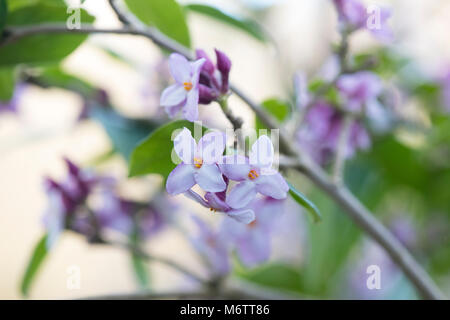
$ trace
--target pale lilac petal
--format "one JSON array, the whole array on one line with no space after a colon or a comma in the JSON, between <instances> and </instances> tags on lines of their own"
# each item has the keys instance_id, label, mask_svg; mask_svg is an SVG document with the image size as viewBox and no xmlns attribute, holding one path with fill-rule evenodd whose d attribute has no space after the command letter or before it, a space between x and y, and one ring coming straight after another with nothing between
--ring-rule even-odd
<instances>
[{"instance_id":1,"label":"pale lilac petal","mask_svg":"<svg viewBox=\"0 0 450 320\"><path fill-rule=\"evenodd\" d=\"M193 200L203 206L207 208L210 208L210 206L199 194L194 191L190 190L189 190L184 193L184 194L186 197L192 200Z\"/></svg>"},{"instance_id":2,"label":"pale lilac petal","mask_svg":"<svg viewBox=\"0 0 450 320\"><path fill-rule=\"evenodd\" d=\"M229 217L237 221L245 224L249 224L255 220L255 214L253 210L249 209L244 209L240 210L231 210L225 213L229 216Z\"/></svg>"},{"instance_id":3,"label":"pale lilac petal","mask_svg":"<svg viewBox=\"0 0 450 320\"><path fill-rule=\"evenodd\" d=\"M209 206L217 210L224 212L229 211L231 208L226 204L225 200L220 197L219 194L220 193L214 193L208 192L205 194L205 198L207 201Z\"/></svg>"},{"instance_id":4,"label":"pale lilac petal","mask_svg":"<svg viewBox=\"0 0 450 320\"><path fill-rule=\"evenodd\" d=\"M263 135L257 139L257 140L252 146L249 158L250 165L255 166L261 168L266 168L271 166L273 162L274 154L274 148L272 143L269 137L265 135Z\"/></svg>"},{"instance_id":5,"label":"pale lilac petal","mask_svg":"<svg viewBox=\"0 0 450 320\"><path fill-rule=\"evenodd\" d=\"M219 169L215 164L211 165L207 164L203 164L199 169L195 170L195 180L198 185L204 190L208 192L220 192L225 190L227 186Z\"/></svg>"},{"instance_id":6,"label":"pale lilac petal","mask_svg":"<svg viewBox=\"0 0 450 320\"><path fill-rule=\"evenodd\" d=\"M249 181L243 181L234 187L230 192L227 197L226 202L229 206L235 209L239 209L243 208L249 204L255 197L257 192L256 191L256 186L253 182Z\"/></svg>"},{"instance_id":7,"label":"pale lilac petal","mask_svg":"<svg viewBox=\"0 0 450 320\"><path fill-rule=\"evenodd\" d=\"M191 89L187 95L187 97L186 104L183 110L184 117L189 121L193 122L197 120L198 118L198 111L199 93L198 88L193 88L195 89Z\"/></svg>"},{"instance_id":8,"label":"pale lilac petal","mask_svg":"<svg viewBox=\"0 0 450 320\"><path fill-rule=\"evenodd\" d=\"M223 133L215 131L217 132L211 132L203 136L200 140L198 144L197 150L197 154L200 155L203 160L203 163L210 164L217 163L222 159L223 153L225 149L225 136Z\"/></svg>"},{"instance_id":9,"label":"pale lilac petal","mask_svg":"<svg viewBox=\"0 0 450 320\"><path fill-rule=\"evenodd\" d=\"M186 100L186 90L181 86L177 84L174 84L168 87L162 92L160 100L160 105L166 107L176 106L180 104L184 101Z\"/></svg>"},{"instance_id":10,"label":"pale lilac petal","mask_svg":"<svg viewBox=\"0 0 450 320\"><path fill-rule=\"evenodd\" d=\"M289 187L283 177L278 173L271 175L262 175L253 181L256 185L256 190L260 193L267 196L271 197L275 199L282 199L286 198Z\"/></svg>"},{"instance_id":11,"label":"pale lilac petal","mask_svg":"<svg viewBox=\"0 0 450 320\"><path fill-rule=\"evenodd\" d=\"M169 64L170 72L173 77L177 83L182 85L185 82L189 82L191 77L191 65L189 61L183 56L179 54L175 53L174 53L170 55L169 60Z\"/></svg>"},{"instance_id":12,"label":"pale lilac petal","mask_svg":"<svg viewBox=\"0 0 450 320\"><path fill-rule=\"evenodd\" d=\"M219 167L222 173L228 178L232 180L239 181L246 180L251 169L250 165L248 163L248 158L238 155L231 155L229 156L224 156Z\"/></svg>"},{"instance_id":13,"label":"pale lilac petal","mask_svg":"<svg viewBox=\"0 0 450 320\"><path fill-rule=\"evenodd\" d=\"M175 137L174 142L174 149L176 153L185 164L192 164L194 163L193 159L195 154L195 150L197 149L197 144L191 133L188 129L184 127L182 131Z\"/></svg>"},{"instance_id":14,"label":"pale lilac petal","mask_svg":"<svg viewBox=\"0 0 450 320\"><path fill-rule=\"evenodd\" d=\"M170 118L174 118L182 109L182 108L184 105L184 100L181 104L173 106L167 107L165 107L165 110L166 112Z\"/></svg>"},{"instance_id":15,"label":"pale lilac petal","mask_svg":"<svg viewBox=\"0 0 450 320\"><path fill-rule=\"evenodd\" d=\"M252 267L259 264L264 262L269 259L271 250L270 237L263 233L258 230L253 232L249 232L248 236L244 239L240 241L237 250L240 259L246 267Z\"/></svg>"},{"instance_id":16,"label":"pale lilac petal","mask_svg":"<svg viewBox=\"0 0 450 320\"><path fill-rule=\"evenodd\" d=\"M199 81L199 79L202 67L205 64L206 60L205 58L201 58L191 63L192 74L191 77L191 82L194 87L196 87Z\"/></svg>"},{"instance_id":17,"label":"pale lilac petal","mask_svg":"<svg viewBox=\"0 0 450 320\"><path fill-rule=\"evenodd\" d=\"M180 163L169 175L167 179L166 185L166 189L168 193L174 195L179 194L185 192L191 188L195 185L194 173L194 169L192 165L188 164Z\"/></svg>"}]
</instances>

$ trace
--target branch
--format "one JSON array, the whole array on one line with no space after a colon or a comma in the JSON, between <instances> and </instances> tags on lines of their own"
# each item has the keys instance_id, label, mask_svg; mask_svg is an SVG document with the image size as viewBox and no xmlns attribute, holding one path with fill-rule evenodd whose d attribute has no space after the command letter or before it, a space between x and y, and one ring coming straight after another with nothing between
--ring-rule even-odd
<instances>
[{"instance_id":1,"label":"branch","mask_svg":"<svg viewBox=\"0 0 450 320\"><path fill-rule=\"evenodd\" d=\"M445 298L431 278L394 236L381 224L361 202L345 187L337 187L329 178L323 170L292 147L284 131L280 129L280 149L286 154L295 158L296 163L295 168L303 173L322 190L335 200L347 213L353 221L383 247L392 259L404 272L422 296L427 299L441 299ZM90 26L86 26L80 29L68 30L65 25L34 25L23 27L8 28L5 33L5 37L0 46L7 44L26 36L45 33L81 33L85 34L94 33L127 34L144 36L151 40L157 45L168 50L179 53L192 60L193 56L190 50L164 35L155 28L149 27L144 30L140 27L125 27L121 29L97 29ZM231 86L232 91L244 101L255 113L266 126L274 129L278 128L277 122L263 111L260 105L255 103L239 89L235 86Z\"/></svg>"}]
</instances>

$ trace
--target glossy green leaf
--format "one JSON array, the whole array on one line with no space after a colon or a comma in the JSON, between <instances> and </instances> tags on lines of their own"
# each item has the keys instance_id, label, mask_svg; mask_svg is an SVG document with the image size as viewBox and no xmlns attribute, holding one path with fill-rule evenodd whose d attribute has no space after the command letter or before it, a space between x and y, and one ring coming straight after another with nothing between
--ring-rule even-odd
<instances>
[{"instance_id":1,"label":"glossy green leaf","mask_svg":"<svg viewBox=\"0 0 450 320\"><path fill-rule=\"evenodd\" d=\"M44 235L37 244L34 249L25 272L22 278L21 287L21 292L23 296L28 296L29 291L32 284L48 252L46 247L47 235Z\"/></svg>"},{"instance_id":2,"label":"glossy green leaf","mask_svg":"<svg viewBox=\"0 0 450 320\"><path fill-rule=\"evenodd\" d=\"M124 0L130 11L140 19L145 24L154 26L160 30L163 33L182 44L190 48L190 36L183 9L178 4L175 0Z\"/></svg>"},{"instance_id":3,"label":"glossy green leaf","mask_svg":"<svg viewBox=\"0 0 450 320\"><path fill-rule=\"evenodd\" d=\"M20 8L28 6L32 6L38 4L60 5L65 5L64 0L7 0L8 8L9 11L11 12Z\"/></svg>"},{"instance_id":4,"label":"glossy green leaf","mask_svg":"<svg viewBox=\"0 0 450 320\"><path fill-rule=\"evenodd\" d=\"M294 200L300 205L306 209L312 215L314 222L320 222L322 218L319 210L314 203L310 200L302 193L295 188L292 184L288 183L289 187L290 188L289 193Z\"/></svg>"},{"instance_id":5,"label":"glossy green leaf","mask_svg":"<svg viewBox=\"0 0 450 320\"><path fill-rule=\"evenodd\" d=\"M87 35L61 34L57 34L43 35L32 35L4 45L0 47L0 66L9 66L24 63L32 64L39 63L50 63L57 62L64 58L75 50L87 37ZM8 14L6 28L10 27L31 25L42 23L61 23L65 24L68 17L66 5L52 5L45 3L22 7ZM81 12L81 23L91 23L94 19L83 10Z\"/></svg>"},{"instance_id":6,"label":"glossy green leaf","mask_svg":"<svg viewBox=\"0 0 450 320\"><path fill-rule=\"evenodd\" d=\"M184 120L179 120L164 125L157 129L140 144L136 148L133 152L131 158L129 170L129 175L130 177L148 174L159 174L166 178L176 165L172 160L173 140L175 131L184 127L185 127L191 131L194 137L194 123Z\"/></svg>"},{"instance_id":7,"label":"glossy green leaf","mask_svg":"<svg viewBox=\"0 0 450 320\"><path fill-rule=\"evenodd\" d=\"M288 116L290 112L290 107L289 103L283 101L276 98L272 98L266 100L261 104L263 108L264 109L280 122L280 123L287 119ZM256 123L255 125L257 130L262 129L267 129L267 127L257 118L255 119Z\"/></svg>"},{"instance_id":8,"label":"glossy green leaf","mask_svg":"<svg viewBox=\"0 0 450 320\"><path fill-rule=\"evenodd\" d=\"M211 6L200 4L190 4L185 6L187 10L197 13L202 14L234 27L240 30L245 32L258 40L265 42L269 40L268 36L257 22L253 20L246 18L239 17L226 12L218 8Z\"/></svg>"},{"instance_id":9,"label":"glossy green leaf","mask_svg":"<svg viewBox=\"0 0 450 320\"><path fill-rule=\"evenodd\" d=\"M14 90L15 82L14 72L13 68L0 68L0 101L4 102L8 101L12 98Z\"/></svg>"},{"instance_id":10,"label":"glossy green leaf","mask_svg":"<svg viewBox=\"0 0 450 320\"><path fill-rule=\"evenodd\" d=\"M116 112L112 107L104 106L96 106L90 110L89 115L95 120L101 123L110 138L115 149L117 151L128 160L129 160L134 148L150 133L156 128L156 125L147 121L131 119L123 116Z\"/></svg>"},{"instance_id":11,"label":"glossy green leaf","mask_svg":"<svg viewBox=\"0 0 450 320\"><path fill-rule=\"evenodd\" d=\"M301 276L298 270L292 266L278 263L274 263L272 264L264 265L250 270L241 268L236 268L236 276L265 287L294 292L302 292L302 283Z\"/></svg>"}]
</instances>

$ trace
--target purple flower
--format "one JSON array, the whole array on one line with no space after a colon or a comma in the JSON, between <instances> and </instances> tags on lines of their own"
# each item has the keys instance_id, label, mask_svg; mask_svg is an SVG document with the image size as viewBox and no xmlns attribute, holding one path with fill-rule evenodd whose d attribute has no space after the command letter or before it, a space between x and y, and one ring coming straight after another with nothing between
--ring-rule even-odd
<instances>
[{"instance_id":1,"label":"purple flower","mask_svg":"<svg viewBox=\"0 0 450 320\"><path fill-rule=\"evenodd\" d=\"M170 72L176 83L165 89L162 93L160 101L161 106L165 107L168 114L171 117L175 116L180 110L183 110L183 114L186 119L190 121L195 121L198 117L199 89L198 86L201 68L205 62L205 59L200 59L191 63L182 55L175 53L170 55L169 63Z\"/></svg>"},{"instance_id":2,"label":"purple flower","mask_svg":"<svg viewBox=\"0 0 450 320\"><path fill-rule=\"evenodd\" d=\"M246 225L239 223L232 219L225 219L222 224L221 229L221 233L228 243L235 248L240 259L245 266L250 267L257 265L268 260L271 252L271 235L279 215L283 210L284 201L277 200L270 198L264 198L253 201L251 205L256 215L256 219L251 223Z\"/></svg>"},{"instance_id":3,"label":"purple flower","mask_svg":"<svg viewBox=\"0 0 450 320\"><path fill-rule=\"evenodd\" d=\"M364 104L368 103L375 100L382 90L382 84L380 78L374 73L366 71L363 71L352 74L341 75L336 84L339 91L345 100L344 103L347 109L351 111L362 112Z\"/></svg>"},{"instance_id":4,"label":"purple flower","mask_svg":"<svg viewBox=\"0 0 450 320\"><path fill-rule=\"evenodd\" d=\"M391 41L393 37L392 32L387 24L387 20L391 17L391 12L387 8L375 7L371 10L372 6L367 8L358 0L333 0L333 1L338 13L339 23L344 30L355 30L365 28L381 41Z\"/></svg>"},{"instance_id":5,"label":"purple flower","mask_svg":"<svg viewBox=\"0 0 450 320\"><path fill-rule=\"evenodd\" d=\"M310 109L306 115L305 120L305 125L301 128L297 134L298 141L302 149L309 153L314 160L323 165L328 162L336 150L340 133L342 129L343 117L341 113L334 107L324 102L319 102ZM365 128L359 122L356 121L351 125L349 138L346 150L346 157L351 158L357 149L367 149L371 143L370 138Z\"/></svg>"},{"instance_id":6,"label":"purple flower","mask_svg":"<svg viewBox=\"0 0 450 320\"><path fill-rule=\"evenodd\" d=\"M255 220L255 216L254 212L251 208L235 209L231 208L226 202L226 191L215 193L207 192L204 199L198 194L192 190L188 190L184 195L195 201L214 212L218 211L224 213L229 217L241 223L248 224ZM227 179L225 179L227 184L228 185Z\"/></svg>"},{"instance_id":7,"label":"purple flower","mask_svg":"<svg viewBox=\"0 0 450 320\"><path fill-rule=\"evenodd\" d=\"M439 81L441 85L441 93L442 97L441 98L445 111L450 112L450 68L447 68L447 69L443 75L439 78Z\"/></svg>"},{"instance_id":8,"label":"purple flower","mask_svg":"<svg viewBox=\"0 0 450 320\"><path fill-rule=\"evenodd\" d=\"M46 246L49 250L53 247L56 241L65 228L66 212L67 212L64 199L64 194L60 188L58 184L51 180L47 180L45 184L46 189L48 198L48 204L46 209L43 215L43 223L47 232Z\"/></svg>"},{"instance_id":9,"label":"purple flower","mask_svg":"<svg viewBox=\"0 0 450 320\"><path fill-rule=\"evenodd\" d=\"M198 49L196 52L197 60L202 58L206 60L202 67L199 83L200 97L200 103L204 104L208 104L218 99L222 96L227 94L229 90L229 74L231 67L231 61L224 53L216 49L215 50L217 64L215 66L204 50Z\"/></svg>"},{"instance_id":10,"label":"purple flower","mask_svg":"<svg viewBox=\"0 0 450 320\"><path fill-rule=\"evenodd\" d=\"M200 254L204 257L206 261L211 267L214 273L220 275L224 275L230 272L231 267L229 259L229 251L226 245L226 242L222 235L209 228L204 222L193 215L193 220L197 226L198 231L198 235L191 240L193 245Z\"/></svg>"},{"instance_id":11,"label":"purple flower","mask_svg":"<svg viewBox=\"0 0 450 320\"><path fill-rule=\"evenodd\" d=\"M296 100L296 105L299 110L303 109L310 101L311 99L310 95L308 91L308 83L306 74L301 72L299 72L294 75L294 88Z\"/></svg>"},{"instance_id":12,"label":"purple flower","mask_svg":"<svg viewBox=\"0 0 450 320\"><path fill-rule=\"evenodd\" d=\"M21 99L27 86L26 84L22 83L18 83L15 88L13 94L12 98L8 101L4 102L0 101L0 113L3 112L7 112L16 113Z\"/></svg>"},{"instance_id":13,"label":"purple flower","mask_svg":"<svg viewBox=\"0 0 450 320\"><path fill-rule=\"evenodd\" d=\"M173 195L186 192L196 184L197 184L204 190L208 192L219 192L226 189L226 184L218 167L217 163L222 157L225 147L225 139L223 134L215 132L207 134L200 139L198 145L188 129L184 128L181 133L176 136L174 143L174 148L177 155L181 158L182 162L169 174L166 185L166 189L168 193Z\"/></svg>"},{"instance_id":14,"label":"purple flower","mask_svg":"<svg viewBox=\"0 0 450 320\"><path fill-rule=\"evenodd\" d=\"M240 209L246 207L255 197L258 193L277 199L282 199L286 198L289 188L283 177L277 172L271 168L274 155L274 149L271 140L263 134L252 146L249 158L237 155L229 156L225 156L219 166L223 174L228 178L240 182L230 192L226 199L226 204L235 209Z\"/></svg>"}]
</instances>

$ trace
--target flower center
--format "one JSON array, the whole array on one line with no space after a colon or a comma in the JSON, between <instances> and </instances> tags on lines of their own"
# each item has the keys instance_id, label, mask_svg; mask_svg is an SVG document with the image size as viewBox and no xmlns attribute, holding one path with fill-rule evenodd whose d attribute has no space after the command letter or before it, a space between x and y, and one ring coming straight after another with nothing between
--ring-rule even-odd
<instances>
[{"instance_id":1,"label":"flower center","mask_svg":"<svg viewBox=\"0 0 450 320\"><path fill-rule=\"evenodd\" d=\"M209 208L210 211L216 213L217 211L217 209L211 208Z\"/></svg>"},{"instance_id":2,"label":"flower center","mask_svg":"<svg viewBox=\"0 0 450 320\"><path fill-rule=\"evenodd\" d=\"M250 228L254 228L255 227L257 223L256 222L256 218L255 220L248 224L247 226Z\"/></svg>"},{"instance_id":3,"label":"flower center","mask_svg":"<svg viewBox=\"0 0 450 320\"><path fill-rule=\"evenodd\" d=\"M248 174L248 177L252 180L256 179L259 175L253 168Z\"/></svg>"},{"instance_id":4,"label":"flower center","mask_svg":"<svg viewBox=\"0 0 450 320\"><path fill-rule=\"evenodd\" d=\"M184 82L183 84L184 88L186 91L190 91L193 87L193 86L192 82Z\"/></svg>"},{"instance_id":5,"label":"flower center","mask_svg":"<svg viewBox=\"0 0 450 320\"><path fill-rule=\"evenodd\" d=\"M203 160L200 158L194 157L193 162L194 160L194 166L197 168L201 168L202 164L203 164Z\"/></svg>"}]
</instances>

